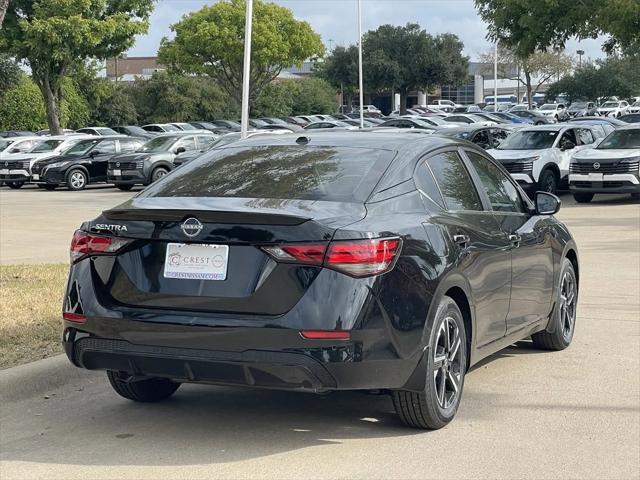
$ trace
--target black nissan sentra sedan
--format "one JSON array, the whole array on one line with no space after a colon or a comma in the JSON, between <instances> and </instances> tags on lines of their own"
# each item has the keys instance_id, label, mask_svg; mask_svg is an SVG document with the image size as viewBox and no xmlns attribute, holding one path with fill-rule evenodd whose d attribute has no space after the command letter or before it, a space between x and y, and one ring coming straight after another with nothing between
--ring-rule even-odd
<instances>
[{"instance_id":1,"label":"black nissan sentra sedan","mask_svg":"<svg viewBox=\"0 0 640 480\"><path fill-rule=\"evenodd\" d=\"M166 399L184 382L261 387L318 392L341 390L375 390L390 393L401 420L413 427L436 429L445 426L455 415L461 399L466 371L481 359L521 339L532 336L535 347L561 351L571 343L575 327L579 272L576 245L566 227L554 218L561 202L549 193L538 193L533 204L499 164L474 144L448 137L345 131L253 137L213 150L178 168L126 202L83 224L72 239L70 276L64 302L64 347L69 358L77 367L106 370L111 385L122 397L146 403Z\"/></svg>"}]
</instances>

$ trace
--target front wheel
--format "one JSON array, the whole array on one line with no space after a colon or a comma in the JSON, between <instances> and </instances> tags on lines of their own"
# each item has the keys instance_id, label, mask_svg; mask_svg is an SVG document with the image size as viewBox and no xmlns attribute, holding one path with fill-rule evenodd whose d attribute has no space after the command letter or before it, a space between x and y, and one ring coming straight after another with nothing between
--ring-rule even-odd
<instances>
[{"instance_id":1,"label":"front wheel","mask_svg":"<svg viewBox=\"0 0 640 480\"><path fill-rule=\"evenodd\" d=\"M396 391L392 392L393 403L396 411L404 423L411 427L436 430L445 426L455 417L461 399L467 362L467 351L466 334L462 315L456 303L449 297L444 297L438 306L430 339L427 360L427 375L425 388L422 392Z\"/></svg>"},{"instance_id":2,"label":"front wheel","mask_svg":"<svg viewBox=\"0 0 640 480\"><path fill-rule=\"evenodd\" d=\"M543 191L549 193L555 194L559 183L557 176L553 170L549 169L545 169L540 175L538 183L538 190Z\"/></svg>"},{"instance_id":3,"label":"front wheel","mask_svg":"<svg viewBox=\"0 0 640 480\"><path fill-rule=\"evenodd\" d=\"M181 385L168 379L152 377L139 380L135 380L128 374L124 372L112 371L108 370L107 375L110 383L113 389L121 396L130 400L141 402L156 402L164 400L170 397Z\"/></svg>"},{"instance_id":4,"label":"front wheel","mask_svg":"<svg viewBox=\"0 0 640 480\"><path fill-rule=\"evenodd\" d=\"M79 169L75 169L68 173L66 182L67 186L70 190L76 191L83 190L86 186L88 182L88 176L84 171Z\"/></svg>"},{"instance_id":5,"label":"front wheel","mask_svg":"<svg viewBox=\"0 0 640 480\"><path fill-rule=\"evenodd\" d=\"M12 189L19 189L26 183L22 181L9 181L11 182L6 182L7 186Z\"/></svg>"},{"instance_id":6,"label":"front wheel","mask_svg":"<svg viewBox=\"0 0 640 480\"><path fill-rule=\"evenodd\" d=\"M558 351L567 348L570 344L574 335L577 311L578 289L578 284L574 268L572 263L568 258L564 258L561 268L559 285L556 294L555 305L550 317L549 326L552 332L544 331L531 335L535 347L545 350Z\"/></svg>"},{"instance_id":7,"label":"front wheel","mask_svg":"<svg viewBox=\"0 0 640 480\"><path fill-rule=\"evenodd\" d=\"M579 203L590 203L595 195L592 193L574 193L573 196L576 202Z\"/></svg>"},{"instance_id":8,"label":"front wheel","mask_svg":"<svg viewBox=\"0 0 640 480\"><path fill-rule=\"evenodd\" d=\"M151 183L152 183L158 180L168 174L169 172L166 168L162 167L158 167L153 170L153 171L151 175Z\"/></svg>"}]
</instances>

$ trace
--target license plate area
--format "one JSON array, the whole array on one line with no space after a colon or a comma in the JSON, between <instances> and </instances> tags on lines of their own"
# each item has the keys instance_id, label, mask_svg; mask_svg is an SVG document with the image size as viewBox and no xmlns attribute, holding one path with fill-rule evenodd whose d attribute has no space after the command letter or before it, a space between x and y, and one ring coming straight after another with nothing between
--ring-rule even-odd
<instances>
[{"instance_id":1,"label":"license plate area","mask_svg":"<svg viewBox=\"0 0 640 480\"><path fill-rule=\"evenodd\" d=\"M589 173L588 176L588 180L592 182L602 182L604 179L604 177L602 173Z\"/></svg>"},{"instance_id":2,"label":"license plate area","mask_svg":"<svg viewBox=\"0 0 640 480\"><path fill-rule=\"evenodd\" d=\"M226 245L170 243L167 246L165 258L164 273L165 278L221 281L226 280L229 254L229 247Z\"/></svg>"},{"instance_id":3,"label":"license plate area","mask_svg":"<svg viewBox=\"0 0 640 480\"><path fill-rule=\"evenodd\" d=\"M112 172L114 176L121 176L122 174L121 170L119 169L114 169Z\"/></svg>"},{"instance_id":4,"label":"license plate area","mask_svg":"<svg viewBox=\"0 0 640 480\"><path fill-rule=\"evenodd\" d=\"M40 180L40 175L38 174L34 174L33 176L33 180L37 181Z\"/></svg>"}]
</instances>

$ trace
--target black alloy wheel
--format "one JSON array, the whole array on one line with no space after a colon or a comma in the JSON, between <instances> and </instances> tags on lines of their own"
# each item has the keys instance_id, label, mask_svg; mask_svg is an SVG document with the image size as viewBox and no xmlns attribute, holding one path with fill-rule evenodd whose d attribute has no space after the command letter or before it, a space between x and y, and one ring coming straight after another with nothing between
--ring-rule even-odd
<instances>
[{"instance_id":1,"label":"black alloy wheel","mask_svg":"<svg viewBox=\"0 0 640 480\"><path fill-rule=\"evenodd\" d=\"M551 315L549 326L552 332L544 331L532 335L533 342L536 347L544 350L559 351L568 347L571 343L574 336L577 312L578 290L578 282L572 262L567 258L563 258L562 267L560 273L560 280L557 291L554 309Z\"/></svg>"},{"instance_id":2,"label":"black alloy wheel","mask_svg":"<svg viewBox=\"0 0 640 480\"><path fill-rule=\"evenodd\" d=\"M431 429L438 429L447 425L455 416L461 399L467 362L467 343L463 317L455 301L445 296L438 307L430 340L427 361L427 376L425 388L423 392L395 391L391 394L396 411L404 423L414 428Z\"/></svg>"}]
</instances>

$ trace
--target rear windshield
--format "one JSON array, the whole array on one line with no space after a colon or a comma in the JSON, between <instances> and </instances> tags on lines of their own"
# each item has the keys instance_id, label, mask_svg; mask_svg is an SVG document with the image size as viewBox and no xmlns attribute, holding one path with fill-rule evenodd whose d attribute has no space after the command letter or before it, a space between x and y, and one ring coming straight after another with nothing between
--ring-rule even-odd
<instances>
[{"instance_id":1,"label":"rear windshield","mask_svg":"<svg viewBox=\"0 0 640 480\"><path fill-rule=\"evenodd\" d=\"M551 148L552 147L559 132L552 130L538 130L534 131L519 131L509 136L497 149L502 150L535 150Z\"/></svg>"},{"instance_id":2,"label":"rear windshield","mask_svg":"<svg viewBox=\"0 0 640 480\"><path fill-rule=\"evenodd\" d=\"M143 197L226 197L317 200L348 202L363 202L368 198L381 176L393 159L395 153L389 150L342 147L275 146L232 147L214 150L175 171L165 179L152 185L139 195Z\"/></svg>"}]
</instances>

